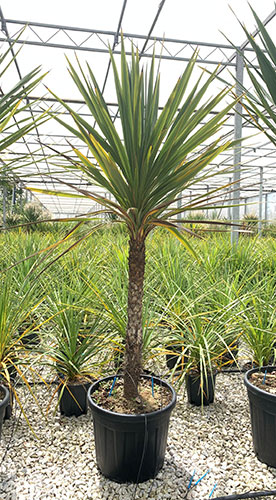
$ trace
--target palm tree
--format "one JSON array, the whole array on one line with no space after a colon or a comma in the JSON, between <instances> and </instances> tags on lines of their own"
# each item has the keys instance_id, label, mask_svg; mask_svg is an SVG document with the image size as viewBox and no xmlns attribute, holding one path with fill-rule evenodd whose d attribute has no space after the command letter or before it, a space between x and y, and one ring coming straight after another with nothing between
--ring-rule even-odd
<instances>
[{"instance_id":1,"label":"palm tree","mask_svg":"<svg viewBox=\"0 0 276 500\"><path fill-rule=\"evenodd\" d=\"M67 169L84 173L91 184L96 185L111 193L112 200L81 188L74 187L80 196L86 196L105 207L99 213L114 214L114 221L126 223L129 235L129 247L128 268L129 272L126 344L124 368L124 394L127 399L137 396L142 356L142 308L146 250L145 244L148 235L156 227L165 228L176 236L189 250L193 251L188 241L178 226L185 221L178 216L184 211L208 205L201 195L191 204L176 209L176 202L181 199L181 191L190 186L199 172L220 153L232 145L231 141L217 134L227 117L227 113L235 104L234 100L217 113L210 114L230 91L226 88L202 104L202 100L216 76L216 72L207 76L204 70L197 80L191 79L197 58L196 52L187 65L182 75L177 81L163 109L159 109L160 74L155 69L154 55L149 68L142 68L138 53L132 49L130 66L122 40L120 75L111 50L110 54L117 96L122 138L116 128L91 67L87 64L88 76L77 59L78 70L68 61L70 74L84 99L96 124L92 125L68 105L52 93L69 113L74 121L72 125L65 122L60 114L54 115L56 120L64 126L90 150L90 158L73 146L77 159L63 165ZM216 133L216 138L210 140Z\"/></svg>"}]
</instances>

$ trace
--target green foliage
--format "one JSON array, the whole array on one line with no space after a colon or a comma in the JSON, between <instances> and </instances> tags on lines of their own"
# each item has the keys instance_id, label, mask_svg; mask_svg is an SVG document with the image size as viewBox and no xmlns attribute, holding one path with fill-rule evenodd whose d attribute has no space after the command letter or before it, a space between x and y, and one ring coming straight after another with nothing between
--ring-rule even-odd
<instances>
[{"instance_id":1,"label":"green foliage","mask_svg":"<svg viewBox=\"0 0 276 500\"><path fill-rule=\"evenodd\" d=\"M139 56L133 49L129 65L126 54L122 37L121 50L121 68L117 68L112 51L110 55L119 109L120 126L117 130L91 68L87 63L87 75L77 58L77 69L68 61L70 74L82 97L85 101L96 124L96 128L59 98L55 96L71 116L72 120L70 124L62 119L62 115L51 113L53 117L87 146L94 161L92 161L77 149L73 150L80 162L68 161L68 156L58 163L65 169L81 171L91 184L100 186L113 195L115 200L72 186L77 192L76 196L85 196L104 207L101 213L106 213L108 218L125 223L129 233L134 239L143 240L157 226L166 227L185 244L185 236L179 234L175 216L179 213L204 208L206 201L205 197L200 196L180 209L172 208L180 192L204 176L195 177L220 153L233 145L232 141L218 136L229 111L235 105L234 101L224 108L220 106L230 89L225 88L210 99L205 96L216 77L216 71L209 76L204 71L191 87L191 83L197 59L197 52L194 53L174 87L163 109L159 112L160 74L155 68L155 57L152 58L149 68L142 68ZM221 111L212 113L219 105ZM123 131L121 137L118 130Z\"/></svg>"},{"instance_id":2,"label":"green foliage","mask_svg":"<svg viewBox=\"0 0 276 500\"><path fill-rule=\"evenodd\" d=\"M221 235L194 242L195 249L201 256L201 262L194 260L177 241L162 230L157 230L148 241L147 266L145 281L145 297L143 317L144 346L143 355L146 366L159 373L169 345L182 346L188 357L185 370L178 378L178 384L183 381L185 371L202 367L205 372L229 366L234 355L233 348L235 341L239 340L244 358L239 359L242 364L246 359L262 366L273 357L275 337L276 242L271 238L261 240L241 237L238 247L231 247L228 237ZM54 373L58 372L68 378L109 373L114 371L113 361L114 353L123 350L127 318L127 235L115 229L115 233L104 229L91 240L84 241L80 247L65 255L62 260L58 260L38 278L41 269L61 251L54 247L47 259L39 263L44 254L34 255L31 259L23 260L30 254L35 254L41 248L52 247L56 240L54 234L42 235L35 232L31 234L3 233L0 237L0 249L3 291L2 298L3 321L9 326L1 329L6 345L12 338L13 351L6 351L5 364L16 358L18 369L24 368L24 377L28 376L28 363L34 369L36 363L50 365ZM41 344L27 353L19 335L27 336L33 329L38 332ZM4 268L22 259L13 272L3 273Z\"/></svg>"},{"instance_id":3,"label":"green foliage","mask_svg":"<svg viewBox=\"0 0 276 500\"><path fill-rule=\"evenodd\" d=\"M262 236L266 237L270 237L275 239L276 237L276 223L274 222L270 222L272 223L266 223L264 228L262 230Z\"/></svg>"},{"instance_id":4,"label":"green foliage","mask_svg":"<svg viewBox=\"0 0 276 500\"><path fill-rule=\"evenodd\" d=\"M6 214L5 227L5 228L9 228L8 229L13 227L16 226L21 223L21 218L19 214L17 213L13 213L9 212ZM3 226L3 220L2 218L1 223Z\"/></svg>"},{"instance_id":5,"label":"green foliage","mask_svg":"<svg viewBox=\"0 0 276 500\"><path fill-rule=\"evenodd\" d=\"M86 379L90 380L97 377L99 373L99 365L103 364L103 360L100 361L100 354L104 349L108 340L106 323L102 322L100 316L94 316L88 311L85 308L87 289L80 277L74 275L77 271L73 271L70 276L70 280L60 281L55 280L54 287L49 288L49 292L47 296L48 312L50 315L50 330L47 341L44 344L44 351L46 355L46 359L50 359L50 365L52 368L64 382L75 382L79 379Z\"/></svg>"},{"instance_id":6,"label":"green foliage","mask_svg":"<svg viewBox=\"0 0 276 500\"><path fill-rule=\"evenodd\" d=\"M257 59L258 68L254 68L250 61L245 58L247 65L247 71L254 89L251 91L246 90L246 98L247 102L246 106L253 120L253 124L260 130L265 133L272 142L276 145L276 115L275 111L276 99L275 67L276 59L276 48L274 43L266 28L255 11L251 8L256 23L260 32L261 45L260 46L243 25L242 26L251 47L254 51Z\"/></svg>"},{"instance_id":7,"label":"green foliage","mask_svg":"<svg viewBox=\"0 0 276 500\"><path fill-rule=\"evenodd\" d=\"M23 207L18 209L18 214L20 218L20 224L22 224L22 231L31 233L35 231L38 232L42 232L46 233L50 231L55 232L55 228L52 227L52 223L42 222L43 221L49 221L51 218L51 214L37 202L31 202L23 204Z\"/></svg>"},{"instance_id":8,"label":"green foliage","mask_svg":"<svg viewBox=\"0 0 276 500\"><path fill-rule=\"evenodd\" d=\"M239 323L242 330L243 338L252 356L253 363L258 366L263 366L275 361L276 347L276 296L275 277L269 275L264 277L258 276L256 283L249 292L245 296L241 298L241 313L239 319Z\"/></svg>"},{"instance_id":9,"label":"green foliage","mask_svg":"<svg viewBox=\"0 0 276 500\"><path fill-rule=\"evenodd\" d=\"M32 232L36 231L41 232L49 232L51 229L51 225L41 221L51 219L50 213L42 207L39 203L35 202L28 203L24 202L25 203L14 205L12 211L9 210L6 215L5 226L6 229L13 229L17 231ZM22 227L16 227L20 225ZM3 225L3 219L2 222Z\"/></svg>"},{"instance_id":10,"label":"green foliage","mask_svg":"<svg viewBox=\"0 0 276 500\"><path fill-rule=\"evenodd\" d=\"M259 220L257 216L253 214L245 214L242 221L242 230L250 231L251 232L246 235L249 236L255 236L257 233L258 228L258 224Z\"/></svg>"},{"instance_id":11,"label":"green foliage","mask_svg":"<svg viewBox=\"0 0 276 500\"><path fill-rule=\"evenodd\" d=\"M38 85L44 75L40 75L40 68L38 67L28 73L18 81L13 83L11 88L3 93L0 98L0 131L1 135L0 144L0 152L4 151L19 139L36 127L38 123L42 123L49 118L43 113L37 118L30 117L26 119L23 112L31 108L32 104L28 103L24 104L23 99L31 93ZM14 56L12 52L17 40L16 39L5 52L0 55L0 73L1 79L9 67L13 62L19 51ZM4 178L10 166L6 162L2 162L0 170L5 173ZM17 168L16 164L12 164L13 170ZM24 30L22 29L17 38L19 38Z\"/></svg>"},{"instance_id":12,"label":"green foliage","mask_svg":"<svg viewBox=\"0 0 276 500\"><path fill-rule=\"evenodd\" d=\"M15 273L9 272L6 276L1 278L0 305L0 371L7 375L6 371L10 366L16 368L16 364L21 357L25 357L24 349L22 349L22 339L27 332L21 327L28 319L33 312L39 305L42 299L38 299L38 293L34 290L35 286L30 287L27 291L23 290L18 282Z\"/></svg>"},{"instance_id":13,"label":"green foliage","mask_svg":"<svg viewBox=\"0 0 276 500\"><path fill-rule=\"evenodd\" d=\"M17 390L17 381L20 380L29 390L29 391L37 403L36 396L29 382L29 375L33 376L35 374L34 363L34 358L30 357L30 352L28 349L28 342L31 336L36 335L40 325L37 316L37 322L33 321L35 312L39 307L43 299L41 296L38 300L38 294L34 285L25 290L21 287L15 273L10 272L4 276L0 276L0 378L13 394L23 414L28 422L21 399Z\"/></svg>"}]
</instances>

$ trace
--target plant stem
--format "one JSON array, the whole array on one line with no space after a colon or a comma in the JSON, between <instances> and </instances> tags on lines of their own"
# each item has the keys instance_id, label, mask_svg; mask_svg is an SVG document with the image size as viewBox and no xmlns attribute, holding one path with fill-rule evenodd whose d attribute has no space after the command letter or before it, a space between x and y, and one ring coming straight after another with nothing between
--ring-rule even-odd
<instances>
[{"instance_id":1,"label":"plant stem","mask_svg":"<svg viewBox=\"0 0 276 500\"><path fill-rule=\"evenodd\" d=\"M127 400L138 396L138 383L142 366L142 343L143 339L142 318L143 289L145 265L145 240L140 241L130 238L129 243L129 255L128 259L129 271L128 300L128 319L126 335L125 369L124 384L124 395Z\"/></svg>"}]
</instances>

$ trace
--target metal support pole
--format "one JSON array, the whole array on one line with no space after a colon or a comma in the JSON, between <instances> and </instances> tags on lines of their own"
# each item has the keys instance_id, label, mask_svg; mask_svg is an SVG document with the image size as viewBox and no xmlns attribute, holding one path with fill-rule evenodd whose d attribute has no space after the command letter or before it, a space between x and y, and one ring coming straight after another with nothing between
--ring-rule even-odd
<instances>
[{"instance_id":1,"label":"metal support pole","mask_svg":"<svg viewBox=\"0 0 276 500\"><path fill-rule=\"evenodd\" d=\"M6 224L6 220L7 206L7 188L4 184L3 189L3 225L5 228Z\"/></svg>"},{"instance_id":2,"label":"metal support pole","mask_svg":"<svg viewBox=\"0 0 276 500\"><path fill-rule=\"evenodd\" d=\"M12 207L11 211L14 212L14 208L16 204L16 184L14 184L12 190Z\"/></svg>"},{"instance_id":3,"label":"metal support pole","mask_svg":"<svg viewBox=\"0 0 276 500\"><path fill-rule=\"evenodd\" d=\"M22 210L23 206L23 199L22 186L20 186L20 207Z\"/></svg>"},{"instance_id":4,"label":"metal support pole","mask_svg":"<svg viewBox=\"0 0 276 500\"><path fill-rule=\"evenodd\" d=\"M259 196L259 212L258 231L258 237L261 237L262 229L262 223L263 213L262 209L263 187L263 167L260 167L260 177Z\"/></svg>"},{"instance_id":5,"label":"metal support pole","mask_svg":"<svg viewBox=\"0 0 276 500\"><path fill-rule=\"evenodd\" d=\"M245 198L244 201L244 215L247 215L247 198Z\"/></svg>"},{"instance_id":6,"label":"metal support pole","mask_svg":"<svg viewBox=\"0 0 276 500\"><path fill-rule=\"evenodd\" d=\"M233 194L233 204L240 202L240 179L241 157L241 144L237 144L234 150L234 167L233 180L234 184L233 186L235 190ZM238 51L236 53L236 96L242 96L243 73L244 67L243 58L243 54ZM234 132L234 139L237 140L241 139L242 135L242 105L240 101L235 105ZM240 221L240 207L236 206L232 208L232 221L236 223ZM231 235L231 244L233 245L238 243L239 233L236 231L234 226L232 226Z\"/></svg>"},{"instance_id":7,"label":"metal support pole","mask_svg":"<svg viewBox=\"0 0 276 500\"><path fill-rule=\"evenodd\" d=\"M264 213L265 211L264 215L265 221L265 226L269 225L268 224L268 193L266 193L265 196L265 208Z\"/></svg>"},{"instance_id":8,"label":"metal support pole","mask_svg":"<svg viewBox=\"0 0 276 500\"><path fill-rule=\"evenodd\" d=\"M227 218L230 222L231 218L231 200L232 202L231 192L232 186L229 186L229 194L228 199L229 197L228 205L227 214ZM232 179L230 177L229 179L229 183L231 183Z\"/></svg>"}]
</instances>

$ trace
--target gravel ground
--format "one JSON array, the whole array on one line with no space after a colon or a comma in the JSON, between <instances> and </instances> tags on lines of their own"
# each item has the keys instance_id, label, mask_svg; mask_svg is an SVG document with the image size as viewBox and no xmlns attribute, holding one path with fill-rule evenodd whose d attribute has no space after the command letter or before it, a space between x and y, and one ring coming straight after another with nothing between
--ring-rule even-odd
<instances>
[{"instance_id":1,"label":"gravel ground","mask_svg":"<svg viewBox=\"0 0 276 500\"><path fill-rule=\"evenodd\" d=\"M0 455L1 465L0 474L0 500L76 500L94 500L165 499L183 500L191 475L196 468L193 484L209 469L208 473L196 487L189 491L187 499L207 499L215 483L218 483L213 496L226 495L254 490L276 489L276 479L273 471L256 459L252 447L249 411L246 389L243 384L243 376L239 374L219 374L217 378L215 403L202 409L190 406L184 393L179 394L176 408L172 414L164 469L158 474L157 478L138 485L120 485L107 480L101 476L96 467L93 436L93 427L90 413L79 418L68 418L50 414L45 421L34 402L21 390L21 398L27 402L24 407L37 437L33 435L18 408L15 409L13 417L3 424ZM45 388L39 386L37 394L42 406L46 407L49 396Z\"/></svg>"}]
</instances>

